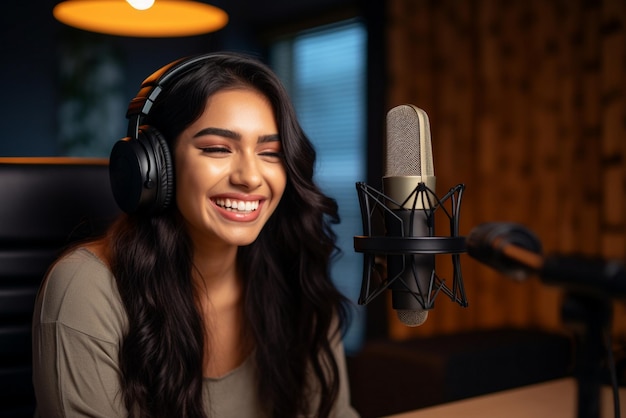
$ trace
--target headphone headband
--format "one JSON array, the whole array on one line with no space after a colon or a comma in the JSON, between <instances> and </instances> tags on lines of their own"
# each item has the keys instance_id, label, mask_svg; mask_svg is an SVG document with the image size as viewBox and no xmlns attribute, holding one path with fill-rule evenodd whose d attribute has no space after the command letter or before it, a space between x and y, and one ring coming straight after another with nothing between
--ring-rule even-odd
<instances>
[{"instance_id":1,"label":"headphone headband","mask_svg":"<svg viewBox=\"0 0 626 418\"><path fill-rule=\"evenodd\" d=\"M223 55L221 54L210 53L201 55L183 58L179 59L168 64L159 69L146 78L142 83L140 89L135 98L130 101L127 111L126 116L129 120L127 135L132 138L137 138L138 133L143 120L149 113L158 96L170 80L174 80L197 66L202 64L208 59Z\"/></svg>"}]
</instances>

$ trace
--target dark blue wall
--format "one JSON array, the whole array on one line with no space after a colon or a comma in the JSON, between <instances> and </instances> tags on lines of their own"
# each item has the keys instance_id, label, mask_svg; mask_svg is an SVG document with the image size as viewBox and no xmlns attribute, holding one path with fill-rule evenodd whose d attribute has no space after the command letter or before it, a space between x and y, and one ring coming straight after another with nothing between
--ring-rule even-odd
<instances>
[{"instance_id":1,"label":"dark blue wall","mask_svg":"<svg viewBox=\"0 0 626 418\"><path fill-rule=\"evenodd\" d=\"M217 50L237 50L261 55L260 30L271 25L275 22L292 23L300 17L305 18L351 1L333 0L281 1L254 1L244 0L214 1L210 3L223 7L229 14L231 20L226 28L213 34L183 38L161 39L130 38L92 34L69 28L54 19L51 12L57 0L3 0L3 11L0 15L0 54L2 61L0 68L0 80L3 100L0 109L0 156L46 156L62 154L58 143L58 110L60 101L59 82L59 67L60 47L66 36L91 38L94 42L106 45L122 58L124 79L123 94L129 100L135 95L142 80L159 67L179 57ZM111 139L111 143L123 136L125 129L121 129L118 135ZM111 123L105 119L98 123ZM294 8L301 3L302 9Z\"/></svg>"}]
</instances>

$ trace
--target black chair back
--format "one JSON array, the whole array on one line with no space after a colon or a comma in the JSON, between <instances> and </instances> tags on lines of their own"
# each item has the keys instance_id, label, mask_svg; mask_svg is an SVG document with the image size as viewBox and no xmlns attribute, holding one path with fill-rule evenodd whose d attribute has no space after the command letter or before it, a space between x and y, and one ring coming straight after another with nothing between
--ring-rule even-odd
<instances>
[{"instance_id":1,"label":"black chair back","mask_svg":"<svg viewBox=\"0 0 626 418\"><path fill-rule=\"evenodd\" d=\"M31 324L34 302L39 285L50 265L65 247L77 241L100 235L119 213L110 189L107 159L50 157L52 158L0 158L0 417L33 417L35 403L32 382Z\"/></svg>"}]
</instances>

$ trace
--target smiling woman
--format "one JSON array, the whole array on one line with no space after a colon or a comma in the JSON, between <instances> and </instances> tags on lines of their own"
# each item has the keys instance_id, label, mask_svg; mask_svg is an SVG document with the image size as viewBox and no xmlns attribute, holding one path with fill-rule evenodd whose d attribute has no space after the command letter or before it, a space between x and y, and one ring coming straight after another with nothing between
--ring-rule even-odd
<instances>
[{"instance_id":1,"label":"smiling woman","mask_svg":"<svg viewBox=\"0 0 626 418\"><path fill-rule=\"evenodd\" d=\"M111 153L110 168L114 197L125 212L102 239L71 249L54 264L39 293L33 326L33 369L39 416L173 417L357 417L350 403L341 331L346 321L346 301L328 277L330 259L336 250L336 239L329 224L338 221L336 202L322 193L314 182L315 151L297 121L289 97L275 75L257 60L225 52L175 61L147 78L128 110L130 136L116 143Z\"/></svg>"}]
</instances>

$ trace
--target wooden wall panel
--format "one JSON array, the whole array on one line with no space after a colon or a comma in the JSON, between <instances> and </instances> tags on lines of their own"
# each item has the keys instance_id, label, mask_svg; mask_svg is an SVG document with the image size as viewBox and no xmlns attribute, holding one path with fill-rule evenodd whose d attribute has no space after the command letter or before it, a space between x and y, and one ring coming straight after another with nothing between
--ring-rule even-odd
<instances>
[{"instance_id":1,"label":"wooden wall panel","mask_svg":"<svg viewBox=\"0 0 626 418\"><path fill-rule=\"evenodd\" d=\"M579 254L626 260L626 3L621 0L587 1L583 0L389 0L388 5L388 108L410 102L426 110L430 115L439 195L458 183L466 183L460 228L464 234L481 222L505 221L523 223L540 237L546 253ZM563 289L546 286L535 278L518 284L463 255L463 273L470 306L464 310L441 294L425 325L412 329L403 326L390 314L391 337L401 339L413 336L506 326L561 328L560 308ZM615 303L614 329L619 338L626 340L626 309L621 301ZM438 258L438 275L451 276L449 266Z\"/></svg>"}]
</instances>

